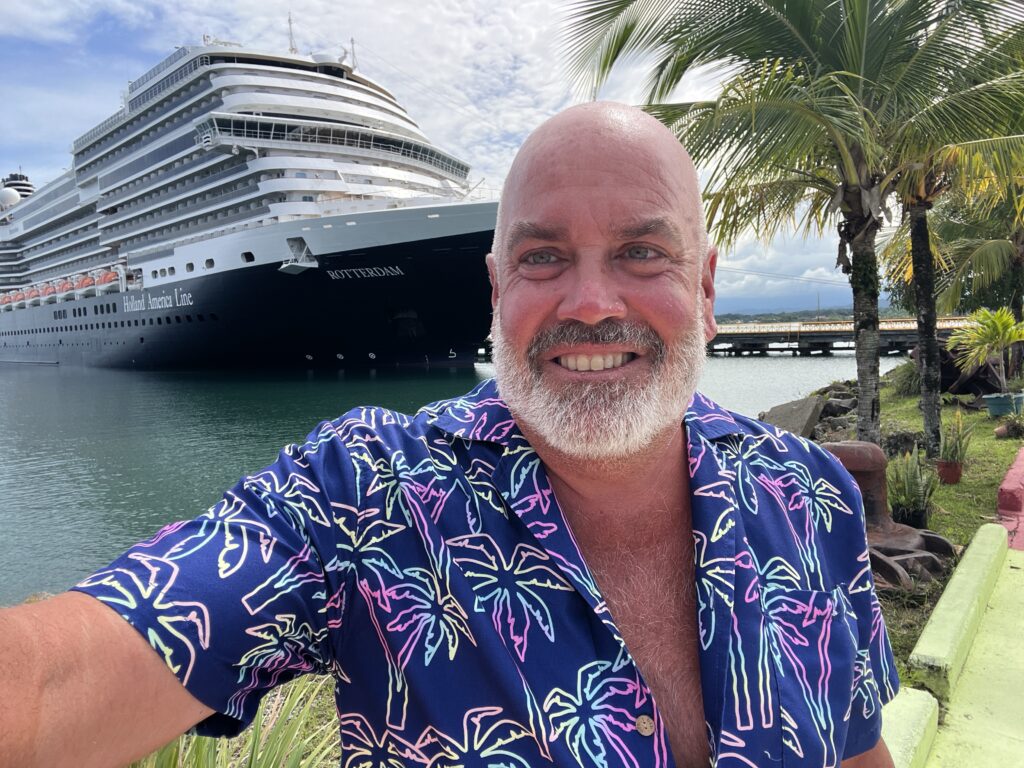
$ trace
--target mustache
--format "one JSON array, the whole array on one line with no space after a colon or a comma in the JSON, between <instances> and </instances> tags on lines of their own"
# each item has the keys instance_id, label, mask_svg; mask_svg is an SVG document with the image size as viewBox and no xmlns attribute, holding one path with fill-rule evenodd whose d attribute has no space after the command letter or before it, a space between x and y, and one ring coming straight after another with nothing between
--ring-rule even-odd
<instances>
[{"instance_id":1,"label":"mustache","mask_svg":"<svg viewBox=\"0 0 1024 768\"><path fill-rule=\"evenodd\" d=\"M527 351L527 359L534 363L548 349L559 344L575 345L590 344L620 344L648 351L651 355L655 364L660 363L666 353L666 346L658 334L649 326L641 322L607 319L593 325L574 320L570 320L540 331L532 340Z\"/></svg>"}]
</instances>

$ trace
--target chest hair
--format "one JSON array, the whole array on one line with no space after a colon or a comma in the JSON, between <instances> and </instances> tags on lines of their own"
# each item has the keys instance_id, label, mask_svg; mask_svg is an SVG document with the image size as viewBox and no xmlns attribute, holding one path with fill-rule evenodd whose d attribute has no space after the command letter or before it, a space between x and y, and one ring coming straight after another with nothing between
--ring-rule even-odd
<instances>
[{"instance_id":1,"label":"chest hair","mask_svg":"<svg viewBox=\"0 0 1024 768\"><path fill-rule=\"evenodd\" d=\"M676 540L651 542L640 548L621 548L587 560L628 649L652 692L664 720L677 766L708 766L708 752L701 691L692 544L689 535Z\"/></svg>"}]
</instances>

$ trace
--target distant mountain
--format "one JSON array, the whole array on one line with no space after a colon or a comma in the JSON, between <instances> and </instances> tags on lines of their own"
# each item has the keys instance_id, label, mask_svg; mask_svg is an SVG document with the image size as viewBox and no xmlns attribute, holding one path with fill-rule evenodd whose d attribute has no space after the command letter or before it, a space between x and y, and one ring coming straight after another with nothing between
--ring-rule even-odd
<instances>
[{"instance_id":1,"label":"distant mountain","mask_svg":"<svg viewBox=\"0 0 1024 768\"><path fill-rule=\"evenodd\" d=\"M846 303L852 300L848 290L838 291L831 290L821 292L820 299L816 292L803 293L780 297L751 296L729 297L720 295L716 297L715 304L716 316L729 315L769 315L792 312L811 312L811 317L802 319L813 319L818 310L822 313L835 311L836 307L846 307L845 312L852 316L852 311ZM883 294L879 300L880 311L889 306L888 294Z\"/></svg>"}]
</instances>

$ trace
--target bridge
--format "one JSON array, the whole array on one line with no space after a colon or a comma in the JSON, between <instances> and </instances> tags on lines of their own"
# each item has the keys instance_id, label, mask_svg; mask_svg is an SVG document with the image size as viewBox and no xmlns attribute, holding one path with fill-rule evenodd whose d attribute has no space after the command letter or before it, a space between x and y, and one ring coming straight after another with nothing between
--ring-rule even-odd
<instances>
[{"instance_id":1,"label":"bridge","mask_svg":"<svg viewBox=\"0 0 1024 768\"><path fill-rule=\"evenodd\" d=\"M852 320L767 323L743 323L719 325L717 334L708 345L708 354L741 355L764 355L770 352L788 352L794 355L831 354L834 349L854 349L854 329ZM917 327L915 318L893 318L879 321L880 354L906 353L917 344ZM944 317L937 321L938 337L943 341L954 330L969 324L969 317Z\"/></svg>"}]
</instances>

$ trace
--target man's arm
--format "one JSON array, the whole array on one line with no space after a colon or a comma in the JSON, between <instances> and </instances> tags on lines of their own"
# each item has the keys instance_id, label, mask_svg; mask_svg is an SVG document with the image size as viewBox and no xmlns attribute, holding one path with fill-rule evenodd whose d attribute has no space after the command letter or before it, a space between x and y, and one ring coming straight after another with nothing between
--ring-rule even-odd
<instances>
[{"instance_id":1,"label":"man's arm","mask_svg":"<svg viewBox=\"0 0 1024 768\"><path fill-rule=\"evenodd\" d=\"M893 768L894 765L893 760L883 740L880 737L877 744L871 749L866 752L844 760L841 763L841 768Z\"/></svg>"},{"instance_id":2,"label":"man's arm","mask_svg":"<svg viewBox=\"0 0 1024 768\"><path fill-rule=\"evenodd\" d=\"M38 603L0 610L0 768L120 766L148 754L208 716L213 711L191 696L140 634L110 608L82 593L67 593Z\"/></svg>"}]
</instances>

